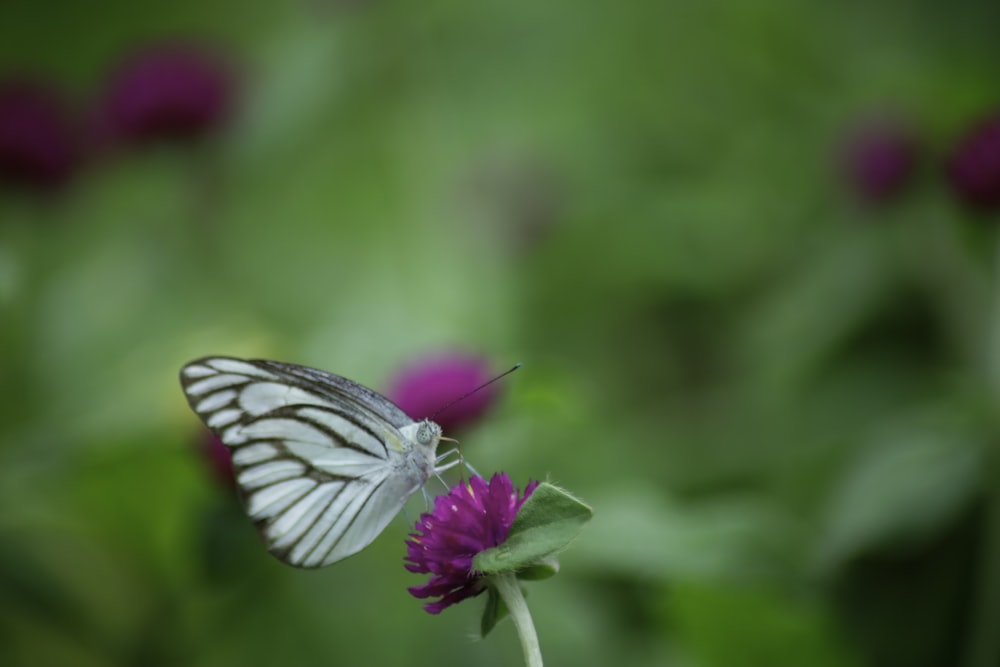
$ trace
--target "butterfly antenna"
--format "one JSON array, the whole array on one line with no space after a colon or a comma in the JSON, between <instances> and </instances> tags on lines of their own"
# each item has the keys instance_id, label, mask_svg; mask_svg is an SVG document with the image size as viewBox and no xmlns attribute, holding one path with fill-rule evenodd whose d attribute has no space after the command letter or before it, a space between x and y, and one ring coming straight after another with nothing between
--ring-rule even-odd
<instances>
[{"instance_id":1,"label":"butterfly antenna","mask_svg":"<svg viewBox=\"0 0 1000 667\"><path fill-rule=\"evenodd\" d=\"M493 383L512 373L521 367L521 362L517 362L513 367L451 401L434 413L429 419L432 421L439 415L457 403L472 395ZM468 465L464 459L459 441L449 438L441 438L444 440L449 440L456 443L456 450L459 458L460 478L463 483L465 482L464 468ZM469 466L475 476L479 474Z\"/></svg>"},{"instance_id":2,"label":"butterfly antenna","mask_svg":"<svg viewBox=\"0 0 1000 667\"><path fill-rule=\"evenodd\" d=\"M453 400L437 411L429 418L432 421L439 415L457 403L461 401L520 368L522 364L519 362L511 368L503 373L482 384Z\"/></svg>"}]
</instances>

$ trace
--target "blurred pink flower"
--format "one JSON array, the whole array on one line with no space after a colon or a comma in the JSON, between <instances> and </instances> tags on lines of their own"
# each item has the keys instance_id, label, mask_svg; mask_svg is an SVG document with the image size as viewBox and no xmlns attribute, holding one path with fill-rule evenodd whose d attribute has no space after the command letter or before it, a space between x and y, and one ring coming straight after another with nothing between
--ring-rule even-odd
<instances>
[{"instance_id":1,"label":"blurred pink flower","mask_svg":"<svg viewBox=\"0 0 1000 667\"><path fill-rule=\"evenodd\" d=\"M992 210L1000 207L1000 110L978 123L964 136L955 149L946 167L947 176L954 191L961 201L974 208Z\"/></svg>"},{"instance_id":2,"label":"blurred pink flower","mask_svg":"<svg viewBox=\"0 0 1000 667\"><path fill-rule=\"evenodd\" d=\"M843 157L845 177L854 191L864 200L870 203L884 203L896 197L909 182L916 166L918 146L913 133L899 123L887 121L878 121L859 126L848 138Z\"/></svg>"},{"instance_id":3,"label":"blurred pink flower","mask_svg":"<svg viewBox=\"0 0 1000 667\"><path fill-rule=\"evenodd\" d=\"M430 417L450 402L495 377L485 358L459 353L449 353L424 360L402 369L391 383L387 396L412 418L418 420ZM499 391L498 386L494 384L480 390L433 417L446 433L476 420L488 410L496 400Z\"/></svg>"},{"instance_id":4,"label":"blurred pink flower","mask_svg":"<svg viewBox=\"0 0 1000 667\"><path fill-rule=\"evenodd\" d=\"M142 142L163 139L188 139L200 137L217 128L228 118L232 109L235 87L233 73L223 60L205 49L177 44L150 47L135 54L123 63L110 79L104 100L102 122L110 135L135 142Z\"/></svg>"},{"instance_id":5,"label":"blurred pink flower","mask_svg":"<svg viewBox=\"0 0 1000 667\"><path fill-rule=\"evenodd\" d=\"M0 180L24 186L39 188L53 188L65 183L78 165L78 141L66 104L54 90L38 82L21 79L0 82Z\"/></svg>"},{"instance_id":6,"label":"blurred pink flower","mask_svg":"<svg viewBox=\"0 0 1000 667\"><path fill-rule=\"evenodd\" d=\"M216 479L230 488L235 486L235 475L232 463L232 452L214 433L207 429L201 429L199 445L200 454Z\"/></svg>"}]
</instances>

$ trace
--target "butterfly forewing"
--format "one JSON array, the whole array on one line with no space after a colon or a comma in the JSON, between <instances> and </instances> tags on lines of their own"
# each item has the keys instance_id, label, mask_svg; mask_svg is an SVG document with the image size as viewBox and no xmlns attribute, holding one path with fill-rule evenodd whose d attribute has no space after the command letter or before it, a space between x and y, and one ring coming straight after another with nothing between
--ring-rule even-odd
<instances>
[{"instance_id":1,"label":"butterfly forewing","mask_svg":"<svg viewBox=\"0 0 1000 667\"><path fill-rule=\"evenodd\" d=\"M364 386L342 377L313 368L273 361L259 361L263 367L285 379L288 383L296 383L305 388L311 388L333 393L341 400L363 412L370 412L380 420L399 428L413 423L412 419L397 406L380 394Z\"/></svg>"},{"instance_id":2,"label":"butterfly forewing","mask_svg":"<svg viewBox=\"0 0 1000 667\"><path fill-rule=\"evenodd\" d=\"M400 431L414 423L402 410L375 392L349 380L315 369L270 361L212 357L191 362L181 370L181 383L191 407L231 450L236 479L247 512L256 523L272 554L289 564L301 567L316 567L332 563L363 549L377 536L433 471L433 445L428 453L417 447Z\"/></svg>"}]
</instances>

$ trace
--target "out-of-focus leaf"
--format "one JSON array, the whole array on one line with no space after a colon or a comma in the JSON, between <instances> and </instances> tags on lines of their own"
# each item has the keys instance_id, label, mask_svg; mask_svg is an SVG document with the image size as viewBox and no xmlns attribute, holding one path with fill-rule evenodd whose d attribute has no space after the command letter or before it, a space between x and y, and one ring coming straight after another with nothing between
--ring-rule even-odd
<instances>
[{"instance_id":1,"label":"out-of-focus leaf","mask_svg":"<svg viewBox=\"0 0 1000 667\"><path fill-rule=\"evenodd\" d=\"M901 428L887 430L869 446L862 449L831 496L826 524L818 555L820 566L828 570L865 551L917 541L933 533L956 515L978 491L984 462L982 442L954 428L946 430L928 424L914 423Z\"/></svg>"},{"instance_id":2,"label":"out-of-focus leaf","mask_svg":"<svg viewBox=\"0 0 1000 667\"><path fill-rule=\"evenodd\" d=\"M749 588L731 585L715 586L684 584L672 588L666 615L678 642L701 663L715 667L803 667L849 667L860 663L849 652L838 635L832 620L818 603L795 599L787 593L765 588Z\"/></svg>"},{"instance_id":3,"label":"out-of-focus leaf","mask_svg":"<svg viewBox=\"0 0 1000 667\"><path fill-rule=\"evenodd\" d=\"M688 579L726 579L768 574L773 568L782 567L779 549L789 538L789 526L780 513L755 498L734 498L683 505L650 487L636 485L630 489L598 498L595 504L600 510L566 559L575 561L604 574L639 579L653 577L672 581Z\"/></svg>"},{"instance_id":4,"label":"out-of-focus leaf","mask_svg":"<svg viewBox=\"0 0 1000 667\"><path fill-rule=\"evenodd\" d=\"M85 534L91 527L74 530L72 522L40 521L36 524L7 531L7 539L1 540L3 555L0 559L0 645L0 656L6 664L24 664L45 661L47 656L57 664L99 664L111 658L115 649L127 643L141 628L157 593L150 581L136 574L136 561L124 557L98 536Z\"/></svg>"},{"instance_id":5,"label":"out-of-focus leaf","mask_svg":"<svg viewBox=\"0 0 1000 667\"><path fill-rule=\"evenodd\" d=\"M749 321L740 330L743 339L737 342L755 381L755 389L777 390L782 401L788 401L788 391L830 354L837 344L859 326L881 302L893 279L891 269L870 239L838 230L830 233L823 246L798 263L757 302L751 303L746 312Z\"/></svg>"}]
</instances>

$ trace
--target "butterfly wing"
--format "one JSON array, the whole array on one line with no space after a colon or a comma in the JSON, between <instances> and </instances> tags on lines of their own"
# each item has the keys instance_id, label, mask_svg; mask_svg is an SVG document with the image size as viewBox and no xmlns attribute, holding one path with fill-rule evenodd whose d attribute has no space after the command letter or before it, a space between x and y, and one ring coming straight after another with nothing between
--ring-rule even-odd
<instances>
[{"instance_id":1,"label":"butterfly wing","mask_svg":"<svg viewBox=\"0 0 1000 667\"><path fill-rule=\"evenodd\" d=\"M340 376L309 367L267 360L254 360L253 363L284 377L288 383L311 389L321 394L333 392L339 399L355 406L358 411L367 413L381 422L387 422L398 429L411 424L415 421L397 406L382 395L362 385Z\"/></svg>"},{"instance_id":2,"label":"butterfly wing","mask_svg":"<svg viewBox=\"0 0 1000 667\"><path fill-rule=\"evenodd\" d=\"M400 429L414 422L402 410L375 392L349 380L316 369L270 361L207 357L187 364L181 371L181 384L193 410L233 452L234 471L246 511L257 525L271 553L286 563L300 567L320 567L344 558L366 547L398 513L409 496L422 485L431 471L418 459L406 455L412 448Z\"/></svg>"}]
</instances>

